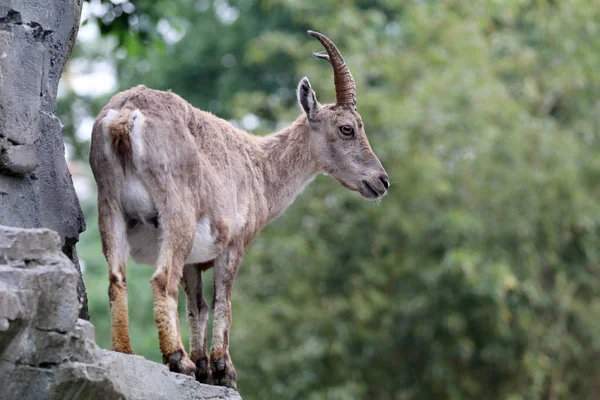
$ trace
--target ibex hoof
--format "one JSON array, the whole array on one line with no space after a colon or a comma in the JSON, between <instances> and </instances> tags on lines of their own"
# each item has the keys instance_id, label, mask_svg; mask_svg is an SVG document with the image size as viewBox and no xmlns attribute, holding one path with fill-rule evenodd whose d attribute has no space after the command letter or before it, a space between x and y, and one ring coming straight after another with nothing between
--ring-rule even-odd
<instances>
[{"instance_id":1,"label":"ibex hoof","mask_svg":"<svg viewBox=\"0 0 600 400\"><path fill-rule=\"evenodd\" d=\"M225 368L225 358L223 357L218 360L214 361L213 365L217 371L223 371Z\"/></svg>"},{"instance_id":2,"label":"ibex hoof","mask_svg":"<svg viewBox=\"0 0 600 400\"><path fill-rule=\"evenodd\" d=\"M210 365L207 358L196 361L196 380L201 383L210 384L211 382L211 370Z\"/></svg>"},{"instance_id":3,"label":"ibex hoof","mask_svg":"<svg viewBox=\"0 0 600 400\"><path fill-rule=\"evenodd\" d=\"M231 361L227 355L218 359L211 359L212 369L212 382L214 385L223 386L237 390L236 377L236 373Z\"/></svg>"},{"instance_id":4,"label":"ibex hoof","mask_svg":"<svg viewBox=\"0 0 600 400\"><path fill-rule=\"evenodd\" d=\"M196 367L192 361L186 356L182 350L178 350L178 351L168 356L163 356L163 362L168 365L170 371L187 375L194 377L196 372Z\"/></svg>"}]
</instances>

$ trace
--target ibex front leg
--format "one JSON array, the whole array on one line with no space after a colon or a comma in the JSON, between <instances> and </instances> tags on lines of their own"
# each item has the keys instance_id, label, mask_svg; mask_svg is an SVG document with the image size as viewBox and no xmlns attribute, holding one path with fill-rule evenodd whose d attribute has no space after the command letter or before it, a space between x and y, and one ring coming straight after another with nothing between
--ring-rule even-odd
<instances>
[{"instance_id":1,"label":"ibex front leg","mask_svg":"<svg viewBox=\"0 0 600 400\"><path fill-rule=\"evenodd\" d=\"M104 198L99 199L99 228L101 236L103 252L107 261L109 269L109 288L108 292L110 304L112 341L112 350L133 355L133 350L131 346L128 324L128 293L126 279L126 268L129 249L126 237L126 223L119 205Z\"/></svg>"},{"instance_id":2,"label":"ibex front leg","mask_svg":"<svg viewBox=\"0 0 600 400\"><path fill-rule=\"evenodd\" d=\"M229 333L232 319L231 308L231 297L233 284L238 270L244 254L244 246L240 243L233 243L216 259L214 277L213 316L213 332L210 358L212 367L212 375L214 384L229 387L237 390L236 379L236 373L228 350L229 340Z\"/></svg>"},{"instance_id":3,"label":"ibex front leg","mask_svg":"<svg viewBox=\"0 0 600 400\"><path fill-rule=\"evenodd\" d=\"M183 273L184 263L191 250L194 234L195 219L193 213L186 211L185 207L175 201L167 202L166 207L161 209L160 225L162 229L162 241L155 272L152 277L151 282L154 299L154 313L159 335L159 343L164 362L168 365L171 371L194 376L196 368L193 362L188 358L181 341L179 334L179 324L177 311L178 289Z\"/></svg>"},{"instance_id":4,"label":"ibex front leg","mask_svg":"<svg viewBox=\"0 0 600 400\"><path fill-rule=\"evenodd\" d=\"M190 356L191 360L196 366L196 379L202 383L210 383L211 375L211 371L207 345L207 332L209 313L209 307L203 295L202 270L211 267L213 263L186 265L184 268L184 273L182 283L187 299L187 319L190 332Z\"/></svg>"}]
</instances>

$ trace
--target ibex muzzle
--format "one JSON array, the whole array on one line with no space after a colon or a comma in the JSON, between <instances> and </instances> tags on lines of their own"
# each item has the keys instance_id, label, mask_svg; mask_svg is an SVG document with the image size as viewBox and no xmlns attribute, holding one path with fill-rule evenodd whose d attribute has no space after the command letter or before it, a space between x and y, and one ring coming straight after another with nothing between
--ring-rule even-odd
<instances>
[{"instance_id":1,"label":"ibex muzzle","mask_svg":"<svg viewBox=\"0 0 600 400\"><path fill-rule=\"evenodd\" d=\"M99 114L93 127L90 162L98 188L99 225L104 253L109 266L109 290L113 350L132 354L128 324L126 266L129 255L139 262L154 265L156 269L151 280L154 299L154 312L164 361L172 371L193 375L201 382L236 387L236 373L228 349L231 320L231 298L233 283L247 246L263 227L280 215L318 172L326 172L350 189L358 191L367 199L384 196L389 186L388 176L369 145L361 118L356 109L356 89L351 75L336 46L323 35L310 31L325 47L327 54L315 53L317 57L329 60L333 66L337 103L320 106L307 78L302 78L298 88L298 100L304 112L291 126L265 137L258 137L239 130L226 121L192 106L174 93L154 90L139 86L115 95ZM187 316L190 329L190 352L189 358L180 339L177 315L177 296L179 283L183 286L187 299ZM210 353L207 345L208 305L203 296L202 272L214 266L213 332Z\"/></svg>"}]
</instances>

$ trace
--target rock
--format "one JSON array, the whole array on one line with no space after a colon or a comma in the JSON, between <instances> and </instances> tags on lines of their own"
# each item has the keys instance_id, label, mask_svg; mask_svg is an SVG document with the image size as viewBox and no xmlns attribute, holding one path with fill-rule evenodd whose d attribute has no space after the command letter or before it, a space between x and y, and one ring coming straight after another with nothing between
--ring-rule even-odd
<instances>
[{"instance_id":1,"label":"rock","mask_svg":"<svg viewBox=\"0 0 600 400\"><path fill-rule=\"evenodd\" d=\"M47 229L22 229L0 226L0 399L144 399L222 399L227 400L242 399L236 391L221 387L200 384L190 377L169 372L166 366L149 361L139 356L128 355L100 349L95 343L94 326L87 321L78 318L79 304L77 296L78 272L61 250L59 235Z\"/></svg>"},{"instance_id":2,"label":"rock","mask_svg":"<svg viewBox=\"0 0 600 400\"><path fill-rule=\"evenodd\" d=\"M188 376L169 372L166 366L158 365L139 356L127 355L103 350L100 359L101 370L95 367L88 369L63 369L63 382L59 385L53 387L48 398L65 399L70 397L72 393L77 393L80 399L92 398L113 399L121 398L138 400L155 399L227 399L232 400L241 398L235 390L219 387L200 384Z\"/></svg>"},{"instance_id":3,"label":"rock","mask_svg":"<svg viewBox=\"0 0 600 400\"><path fill-rule=\"evenodd\" d=\"M37 166L37 161L35 151L35 147L32 145L12 145L7 139L1 140L0 138L0 170L8 173L12 173L18 175L25 175L34 171Z\"/></svg>"},{"instance_id":4,"label":"rock","mask_svg":"<svg viewBox=\"0 0 600 400\"><path fill-rule=\"evenodd\" d=\"M31 259L44 260L44 258L57 256L53 251L60 245L60 239L56 232L46 229L29 230L7 227L2 227L2 234L0 237L0 258L7 260L23 260L27 257L31 257Z\"/></svg>"},{"instance_id":5,"label":"rock","mask_svg":"<svg viewBox=\"0 0 600 400\"><path fill-rule=\"evenodd\" d=\"M0 4L0 224L28 228L45 227L58 232L62 250L80 270L75 247L79 234L85 227L81 210L66 163L61 123L55 115L58 83L65 63L71 51L78 30L82 1L36 0L2 0ZM87 303L83 281L81 276L78 282L78 299L83 305L79 314L88 320Z\"/></svg>"}]
</instances>

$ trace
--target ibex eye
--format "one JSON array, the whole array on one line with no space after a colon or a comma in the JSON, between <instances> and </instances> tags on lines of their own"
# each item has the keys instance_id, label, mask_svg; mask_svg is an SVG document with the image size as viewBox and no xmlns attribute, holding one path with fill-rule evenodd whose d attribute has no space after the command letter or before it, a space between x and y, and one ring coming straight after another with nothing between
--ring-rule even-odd
<instances>
[{"instance_id":1,"label":"ibex eye","mask_svg":"<svg viewBox=\"0 0 600 400\"><path fill-rule=\"evenodd\" d=\"M354 134L354 130L352 126L348 125L344 125L340 127L339 126L339 131L342 137L347 138L351 138Z\"/></svg>"}]
</instances>

